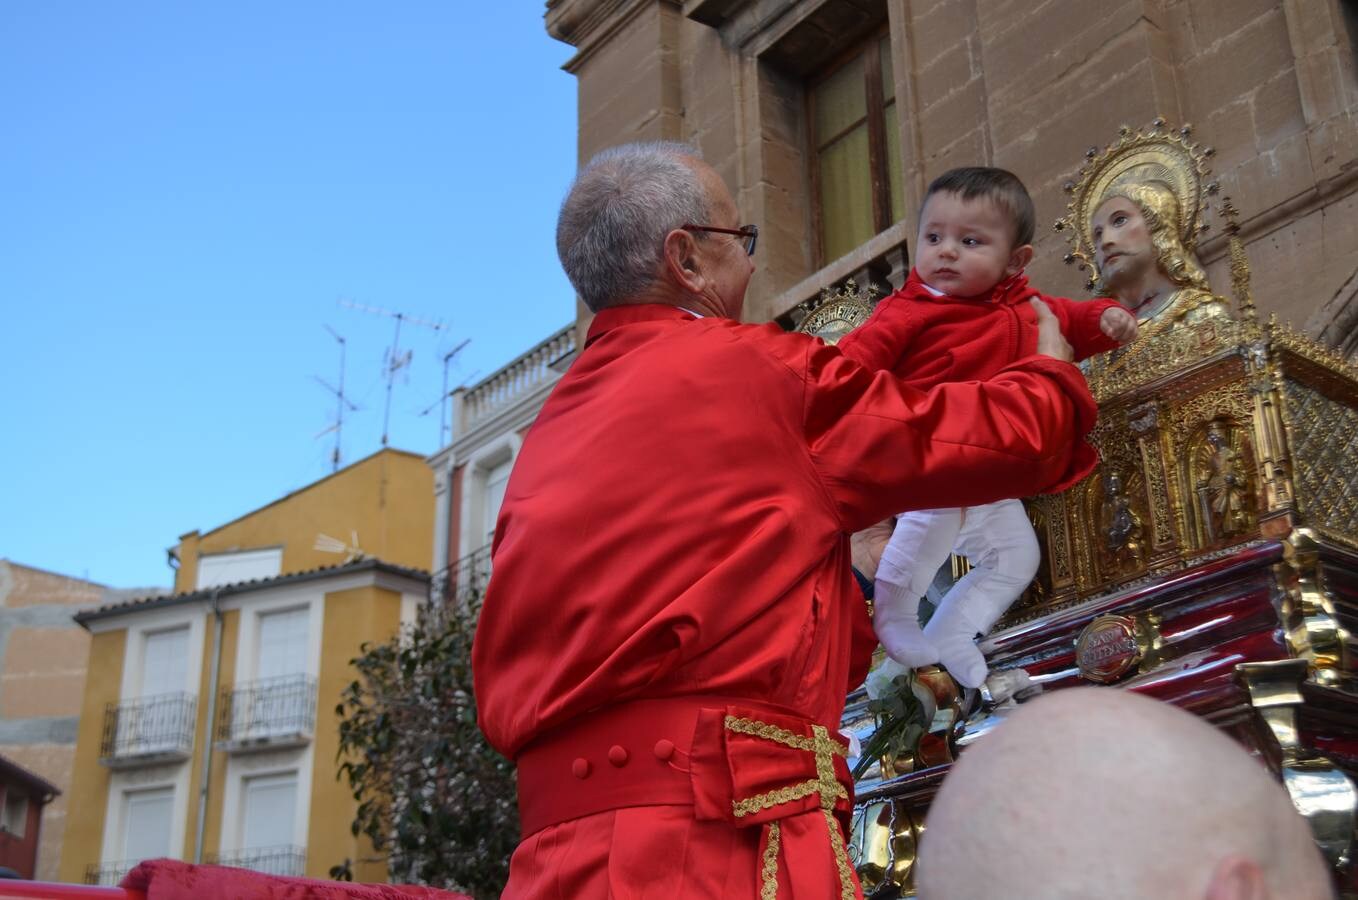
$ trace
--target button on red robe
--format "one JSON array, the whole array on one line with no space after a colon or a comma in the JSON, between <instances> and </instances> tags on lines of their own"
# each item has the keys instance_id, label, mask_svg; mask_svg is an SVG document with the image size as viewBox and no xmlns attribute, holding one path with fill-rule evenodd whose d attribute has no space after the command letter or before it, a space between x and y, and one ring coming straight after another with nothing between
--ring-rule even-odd
<instances>
[{"instance_id":1,"label":"button on red robe","mask_svg":"<svg viewBox=\"0 0 1358 900\"><path fill-rule=\"evenodd\" d=\"M1040 491L1065 479L1097 411L1077 368L1048 358L1027 357L986 383L945 385L925 395L884 372L871 372L816 339L718 318L699 319L675 307L648 305L605 309L595 319L585 348L551 395L525 440L508 484L493 548L493 572L472 653L481 726L492 744L509 756L533 760L533 778L521 769L521 786L561 784L578 795L661 764L666 775L698 769L694 734L653 734L643 727L604 724L594 746L560 738L582 721L614 722L610 715L659 699L714 695L777 710L835 732L848 690L864 677L875 638L850 567L849 534L905 509L971 505ZM681 798L685 774L656 787L663 804L619 805L526 833L513 859L507 897L758 897L770 829L703 815L706 775L693 774L698 800ZM828 812L787 817L775 855L779 897L841 897L835 854L824 836ZM818 767L810 753L789 749L777 765ZM542 764L533 748L571 746L570 753ZM532 819L544 798L525 795L521 804ZM750 745L748 758L782 752Z\"/></svg>"}]
</instances>

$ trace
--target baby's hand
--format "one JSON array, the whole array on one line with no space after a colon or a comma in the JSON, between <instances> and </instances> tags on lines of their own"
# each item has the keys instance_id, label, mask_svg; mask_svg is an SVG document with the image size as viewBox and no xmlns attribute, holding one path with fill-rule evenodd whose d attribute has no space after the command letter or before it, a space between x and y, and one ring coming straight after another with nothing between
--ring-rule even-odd
<instances>
[{"instance_id":1,"label":"baby's hand","mask_svg":"<svg viewBox=\"0 0 1358 900\"><path fill-rule=\"evenodd\" d=\"M1138 326L1136 317L1122 307L1111 307L1103 312L1100 319L1100 329L1104 334L1122 344L1126 344L1135 339L1138 333Z\"/></svg>"}]
</instances>

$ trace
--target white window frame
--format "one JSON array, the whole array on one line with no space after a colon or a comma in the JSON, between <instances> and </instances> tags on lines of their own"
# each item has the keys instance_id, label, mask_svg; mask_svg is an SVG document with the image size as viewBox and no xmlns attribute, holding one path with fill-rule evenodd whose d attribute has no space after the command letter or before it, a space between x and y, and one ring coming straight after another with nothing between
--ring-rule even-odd
<instances>
[{"instance_id":1,"label":"white window frame","mask_svg":"<svg viewBox=\"0 0 1358 900\"><path fill-rule=\"evenodd\" d=\"M302 846L297 840L295 825L302 801L300 771L296 769L288 769L283 771L264 773L251 773L242 776L240 780L240 814L238 818L238 833L234 840L240 851L286 846ZM294 826L293 832L284 844L267 844L257 843L247 840L245 830L247 824L248 798L248 790L251 783L263 779L281 779L286 777L291 780L294 796L292 815Z\"/></svg>"},{"instance_id":2,"label":"white window frame","mask_svg":"<svg viewBox=\"0 0 1358 900\"><path fill-rule=\"evenodd\" d=\"M464 471L464 487L462 508L459 513L460 522L458 558L462 558L484 546L489 542L484 529L488 477L493 470L504 463L516 463L523 441L516 431L504 435L498 440L479 448L468 457Z\"/></svg>"},{"instance_id":3,"label":"white window frame","mask_svg":"<svg viewBox=\"0 0 1358 900\"><path fill-rule=\"evenodd\" d=\"M187 820L190 766L187 761L169 765L111 772L108 790L104 830L101 848L101 864L108 865L126 860L124 823L126 812L126 798L129 793L164 788L173 788L171 831L169 854L171 858L182 858L187 828Z\"/></svg>"},{"instance_id":4,"label":"white window frame","mask_svg":"<svg viewBox=\"0 0 1358 900\"><path fill-rule=\"evenodd\" d=\"M237 652L235 660L236 684L243 684L258 679L261 629L261 616L305 608L308 612L307 654L304 667L299 674L315 678L319 673L321 648L321 633L323 625L324 590L335 590L334 584L326 584L323 589L316 586L324 582L304 583L293 586L284 586L264 594L246 594L232 597L230 606L239 609Z\"/></svg>"},{"instance_id":5,"label":"white window frame","mask_svg":"<svg viewBox=\"0 0 1358 900\"><path fill-rule=\"evenodd\" d=\"M294 814L292 845L305 852L307 848L314 758L313 745L301 748L254 754L234 754L228 758L223 803L220 854L225 855L238 853L251 848L242 845L244 822L244 792L246 779L263 776L295 774L297 787L297 807Z\"/></svg>"},{"instance_id":6,"label":"white window frame","mask_svg":"<svg viewBox=\"0 0 1358 900\"><path fill-rule=\"evenodd\" d=\"M120 701L126 702L157 694L179 692L172 689L157 688L154 694L146 694L143 689L145 648L148 635L187 626L189 630L187 641L186 682L179 690L196 697L201 684L206 613L201 605L193 604L185 606L150 611L126 626L127 635L122 678L120 689Z\"/></svg>"},{"instance_id":7,"label":"white window frame","mask_svg":"<svg viewBox=\"0 0 1358 900\"><path fill-rule=\"evenodd\" d=\"M0 809L0 827L19 840L25 839L30 800L29 796L16 790L12 786L3 793L3 805Z\"/></svg>"},{"instance_id":8,"label":"white window frame","mask_svg":"<svg viewBox=\"0 0 1358 900\"><path fill-rule=\"evenodd\" d=\"M205 590L230 584L237 584L246 581L276 577L282 573L283 545L268 547L198 554L195 581L195 590ZM237 562L248 562L263 573L246 577L232 577L225 580L215 580L210 583L204 584L204 562L212 563L220 560L231 560Z\"/></svg>"}]
</instances>

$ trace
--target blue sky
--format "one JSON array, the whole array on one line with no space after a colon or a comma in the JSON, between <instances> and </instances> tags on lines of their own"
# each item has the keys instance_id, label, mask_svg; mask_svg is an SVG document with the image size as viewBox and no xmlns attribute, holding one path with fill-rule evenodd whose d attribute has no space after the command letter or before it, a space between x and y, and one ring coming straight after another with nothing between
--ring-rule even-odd
<instances>
[{"instance_id":1,"label":"blue sky","mask_svg":"<svg viewBox=\"0 0 1358 900\"><path fill-rule=\"evenodd\" d=\"M559 68L574 51L545 34L542 2L240 2L223 4L9 0L0 10L0 557L121 587L169 584L164 552L184 531L210 529L328 473L334 402L314 376L336 381L340 356L326 325L347 340L346 390L362 409L345 420L342 453L351 462L379 449L383 408L383 356L392 338L392 320L342 307L341 298L448 324L443 332L405 326L401 349L413 351L411 366L395 383L390 444L425 454L438 449L442 354L470 338L449 372L453 384L485 376L574 317L574 296L555 258L554 216L576 165L576 81Z\"/></svg>"}]
</instances>

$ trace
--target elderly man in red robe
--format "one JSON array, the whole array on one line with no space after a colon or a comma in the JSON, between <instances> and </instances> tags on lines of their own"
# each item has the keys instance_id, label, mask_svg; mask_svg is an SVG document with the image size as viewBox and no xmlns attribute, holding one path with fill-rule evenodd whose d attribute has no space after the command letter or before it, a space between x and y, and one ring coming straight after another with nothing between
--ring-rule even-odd
<instances>
[{"instance_id":1,"label":"elderly man in red robe","mask_svg":"<svg viewBox=\"0 0 1358 900\"><path fill-rule=\"evenodd\" d=\"M904 509L973 505L1038 491L1071 478L1081 439L1097 411L1051 313L1043 308L1039 350L985 382L944 385L924 394L885 372L868 371L815 338L739 322L758 230L743 225L723 179L685 145L648 144L605 150L580 172L562 208L556 238L570 282L596 314L579 357L555 389L524 443L507 488L493 547L493 572L472 653L480 723L491 744L517 762L523 839L513 858L505 898L850 898L862 896L842 839L852 788L837 728L847 692L864 677L875 642L864 600L851 571L850 535Z\"/></svg>"}]
</instances>

